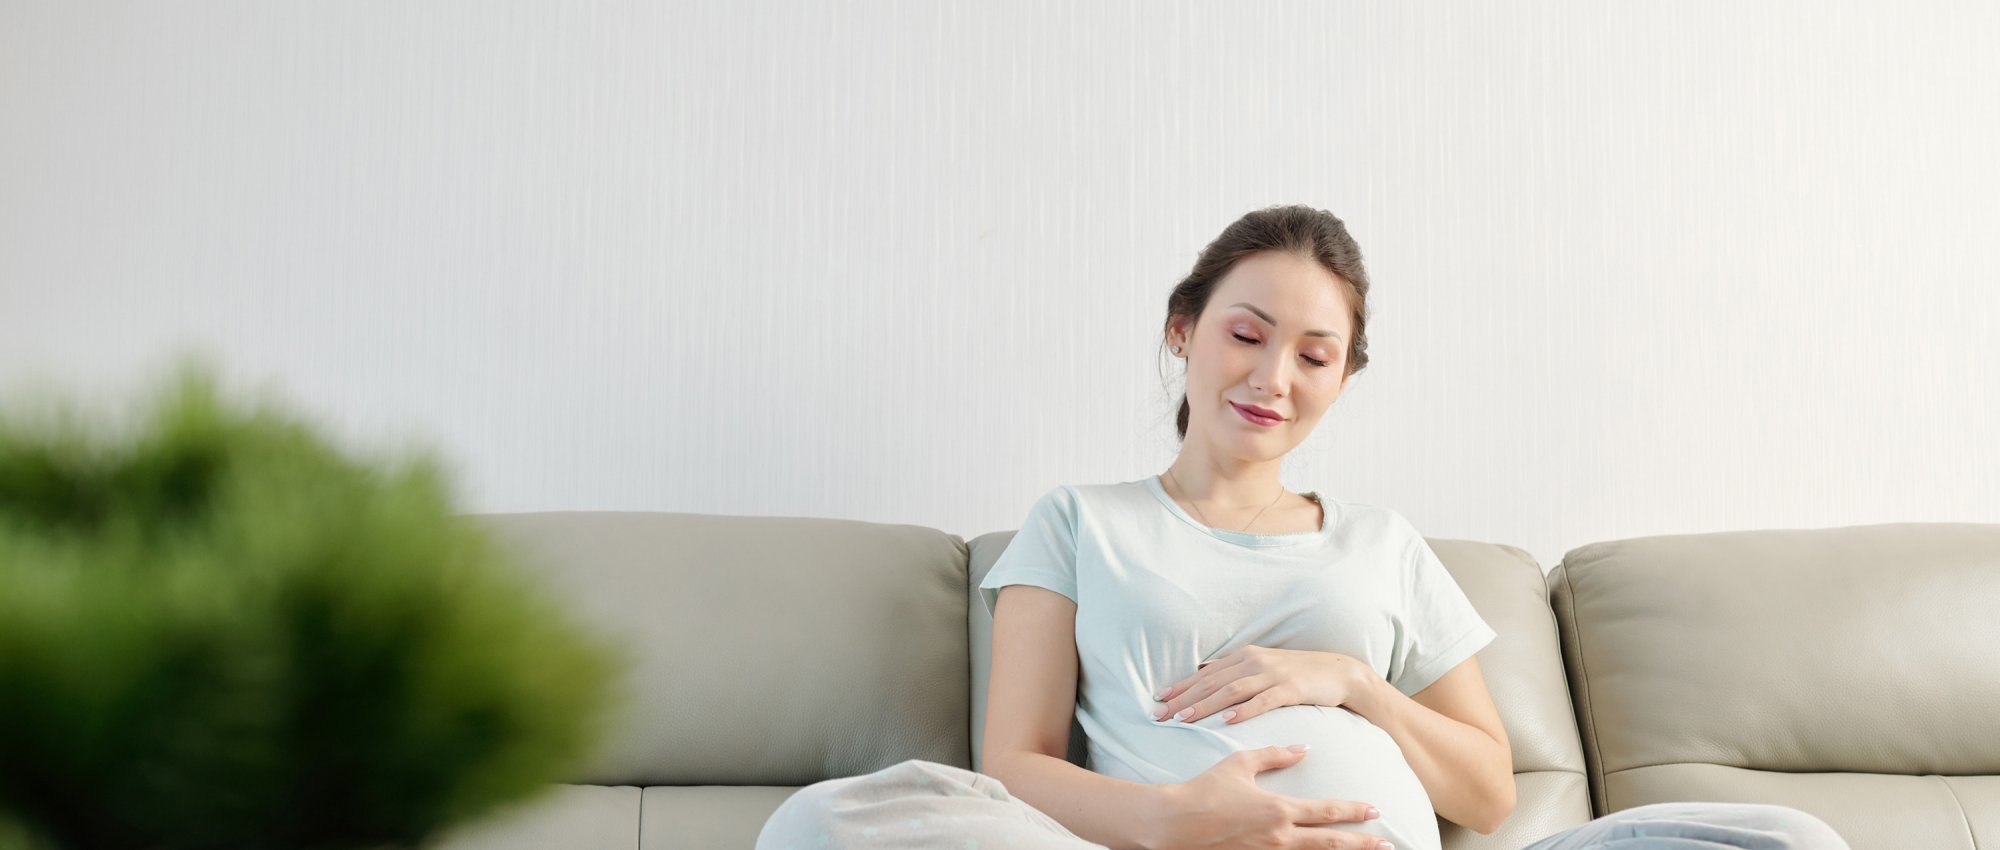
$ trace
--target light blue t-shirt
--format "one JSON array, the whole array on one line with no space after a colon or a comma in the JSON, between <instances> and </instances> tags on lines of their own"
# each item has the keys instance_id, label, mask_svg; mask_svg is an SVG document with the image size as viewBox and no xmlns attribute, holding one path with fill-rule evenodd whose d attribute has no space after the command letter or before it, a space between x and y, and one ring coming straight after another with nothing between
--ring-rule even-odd
<instances>
[{"instance_id":1,"label":"light blue t-shirt","mask_svg":"<svg viewBox=\"0 0 2000 850\"><path fill-rule=\"evenodd\" d=\"M1196 672L1198 664L1247 645L1344 653L1367 663L1403 694L1414 695L1497 637L1412 524L1390 508L1319 498L1325 516L1320 531L1264 535L1209 528L1182 509L1151 476L1125 483L1059 486L1040 497L978 588L990 613L997 606L1000 587L1021 583L1054 590L1077 603L1075 638L1080 662L1077 719L1088 739L1088 767L1094 772L1151 784L1180 782L1195 777L1235 750L1307 742L1314 747L1299 764L1258 773L1258 787L1301 798L1355 800L1378 806L1381 819L1326 826L1384 836L1402 850L1438 850L1441 842L1430 798L1391 735L1346 707L1285 706L1235 724L1225 722L1219 711L1190 723L1150 716L1162 706L1152 694Z\"/></svg>"}]
</instances>

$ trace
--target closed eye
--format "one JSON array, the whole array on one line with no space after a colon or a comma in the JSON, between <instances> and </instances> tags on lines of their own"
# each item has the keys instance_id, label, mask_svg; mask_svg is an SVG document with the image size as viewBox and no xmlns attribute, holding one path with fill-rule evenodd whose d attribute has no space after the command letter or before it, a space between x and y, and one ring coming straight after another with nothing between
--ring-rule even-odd
<instances>
[{"instance_id":1,"label":"closed eye","mask_svg":"<svg viewBox=\"0 0 2000 850\"><path fill-rule=\"evenodd\" d=\"M1299 355L1304 359L1316 367L1325 367L1330 365L1329 363L1320 361L1304 355ZM1237 334L1231 334L1234 338L1240 341L1251 344L1256 344L1255 340L1248 339Z\"/></svg>"}]
</instances>

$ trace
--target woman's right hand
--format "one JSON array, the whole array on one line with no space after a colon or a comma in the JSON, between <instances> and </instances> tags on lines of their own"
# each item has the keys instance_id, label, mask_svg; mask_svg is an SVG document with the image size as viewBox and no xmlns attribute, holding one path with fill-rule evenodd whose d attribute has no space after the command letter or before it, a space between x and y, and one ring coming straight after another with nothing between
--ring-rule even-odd
<instances>
[{"instance_id":1,"label":"woman's right hand","mask_svg":"<svg viewBox=\"0 0 2000 850\"><path fill-rule=\"evenodd\" d=\"M1271 746L1235 751L1199 775L1184 782L1163 786L1161 805L1153 821L1157 828L1149 845L1156 850L1234 850L1238 848L1299 848L1303 850L1376 850L1386 842L1380 835L1307 826L1313 824L1360 822L1380 815L1369 815L1370 805L1362 802L1297 798L1264 790L1254 783L1256 773L1297 764L1307 755L1285 747Z\"/></svg>"}]
</instances>

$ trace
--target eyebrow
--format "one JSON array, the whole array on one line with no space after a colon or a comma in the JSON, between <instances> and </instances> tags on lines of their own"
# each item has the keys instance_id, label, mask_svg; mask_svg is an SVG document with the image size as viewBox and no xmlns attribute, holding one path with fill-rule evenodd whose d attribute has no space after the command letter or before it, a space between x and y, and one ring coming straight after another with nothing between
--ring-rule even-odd
<instances>
[{"instance_id":1,"label":"eyebrow","mask_svg":"<svg viewBox=\"0 0 2000 850\"><path fill-rule=\"evenodd\" d=\"M1243 307L1274 327L1279 325L1271 316L1260 309L1246 302L1239 302L1229 306L1236 307ZM1339 340L1339 336L1332 331L1317 329L1303 331L1304 336L1329 337Z\"/></svg>"}]
</instances>

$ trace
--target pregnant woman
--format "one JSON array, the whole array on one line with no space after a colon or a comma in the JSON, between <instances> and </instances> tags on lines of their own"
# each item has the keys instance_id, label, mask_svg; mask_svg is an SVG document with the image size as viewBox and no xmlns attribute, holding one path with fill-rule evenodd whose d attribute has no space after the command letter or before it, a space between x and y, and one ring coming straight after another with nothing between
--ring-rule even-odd
<instances>
[{"instance_id":1,"label":"pregnant woman","mask_svg":"<svg viewBox=\"0 0 2000 850\"><path fill-rule=\"evenodd\" d=\"M766 821L758 850L801 848L1148 848L1327 848L1440 850L1439 816L1484 834L1498 830L1516 804L1510 745L1474 655L1496 637L1416 529L1393 509L1286 491L1279 480L1281 460L1308 436L1366 361L1367 280L1358 248L1338 217L1295 205L1252 212L1226 228L1170 295L1162 343L1188 364L1177 424L1182 450L1164 473L1117 484L1062 485L1042 495L978 589L994 618L982 774L918 759L800 789ZM1795 808L1760 804L1672 803L1628 809L1539 840L1526 850L1752 848L1847 848L1827 824ZM1066 760L1072 717L1088 737L1088 769Z\"/></svg>"}]
</instances>

